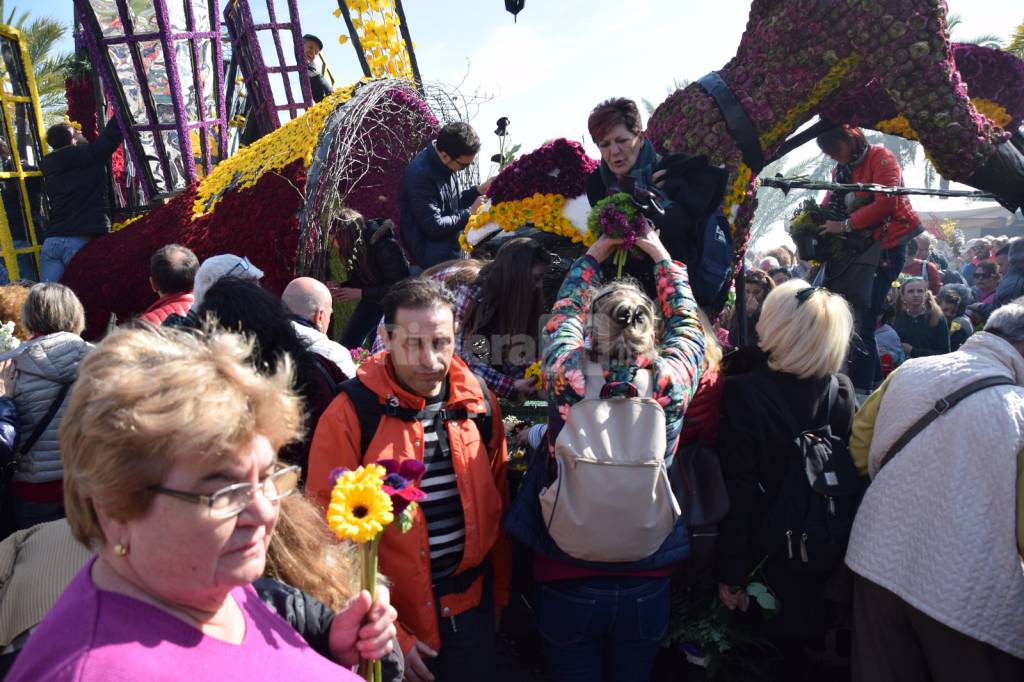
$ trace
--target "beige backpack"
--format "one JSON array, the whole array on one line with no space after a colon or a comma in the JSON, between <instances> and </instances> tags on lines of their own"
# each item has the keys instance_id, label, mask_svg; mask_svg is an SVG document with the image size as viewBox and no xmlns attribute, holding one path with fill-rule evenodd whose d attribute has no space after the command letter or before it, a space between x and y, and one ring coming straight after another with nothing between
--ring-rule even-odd
<instances>
[{"instance_id":1,"label":"beige backpack","mask_svg":"<svg viewBox=\"0 0 1024 682\"><path fill-rule=\"evenodd\" d=\"M636 389L632 397L602 397L605 386L602 368L592 361L585 364L585 398L571 407L555 443L556 479L540 493L541 510L550 535L562 551L579 560L616 563L641 560L653 554L671 533L681 512L671 489L664 459L667 441L664 410L653 397L653 373L649 370L638 370L631 384Z\"/></svg>"}]
</instances>

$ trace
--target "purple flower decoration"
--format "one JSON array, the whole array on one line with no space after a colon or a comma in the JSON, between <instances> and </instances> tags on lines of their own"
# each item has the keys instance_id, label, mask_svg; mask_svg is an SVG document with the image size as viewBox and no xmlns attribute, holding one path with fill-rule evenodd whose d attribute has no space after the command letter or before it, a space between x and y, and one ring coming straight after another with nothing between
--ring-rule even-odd
<instances>
[{"instance_id":1,"label":"purple flower decoration","mask_svg":"<svg viewBox=\"0 0 1024 682\"><path fill-rule=\"evenodd\" d=\"M385 468L386 473L383 483L383 489L391 498L395 516L401 515L411 503L421 501L426 498L426 494L417 487L425 472L425 465L417 460L409 459L399 462L393 459L379 460L375 463Z\"/></svg>"}]
</instances>

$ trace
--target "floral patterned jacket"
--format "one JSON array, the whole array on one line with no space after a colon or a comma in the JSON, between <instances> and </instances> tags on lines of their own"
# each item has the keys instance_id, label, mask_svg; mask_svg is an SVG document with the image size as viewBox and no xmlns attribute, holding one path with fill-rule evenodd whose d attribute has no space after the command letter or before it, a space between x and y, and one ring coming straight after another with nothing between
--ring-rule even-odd
<instances>
[{"instance_id":1,"label":"floral patterned jacket","mask_svg":"<svg viewBox=\"0 0 1024 682\"><path fill-rule=\"evenodd\" d=\"M685 266L678 262L666 260L654 264L659 306L665 324L657 359L639 358L635 367L652 369L654 377L653 397L662 405L666 415L667 457L674 453L681 430L685 410L699 382L704 355L704 338L689 284ZM599 263L588 254L574 263L562 285L559 296L545 329L544 375L549 378L549 446L552 450L569 408L584 397L585 389L583 369L589 349L584 332L592 293L604 283ZM635 368L630 366L605 368L605 382L629 382Z\"/></svg>"}]
</instances>

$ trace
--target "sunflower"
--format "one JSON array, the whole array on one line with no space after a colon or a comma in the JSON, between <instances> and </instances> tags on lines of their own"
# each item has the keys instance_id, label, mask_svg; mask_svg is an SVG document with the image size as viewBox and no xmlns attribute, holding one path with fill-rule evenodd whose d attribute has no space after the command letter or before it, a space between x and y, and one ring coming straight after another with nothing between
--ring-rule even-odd
<instances>
[{"instance_id":1,"label":"sunflower","mask_svg":"<svg viewBox=\"0 0 1024 682\"><path fill-rule=\"evenodd\" d=\"M328 526L341 539L345 539L358 543L370 542L388 525L394 521L391 498L382 488L383 468L377 465L370 465L343 474L338 479L332 491L330 504L327 513Z\"/></svg>"}]
</instances>

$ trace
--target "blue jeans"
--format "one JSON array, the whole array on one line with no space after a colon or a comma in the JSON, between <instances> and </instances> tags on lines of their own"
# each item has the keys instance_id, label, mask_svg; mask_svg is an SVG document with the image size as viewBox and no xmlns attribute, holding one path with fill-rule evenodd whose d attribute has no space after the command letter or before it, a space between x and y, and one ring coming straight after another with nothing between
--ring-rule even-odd
<instances>
[{"instance_id":1,"label":"blue jeans","mask_svg":"<svg viewBox=\"0 0 1024 682\"><path fill-rule=\"evenodd\" d=\"M655 659L670 622L670 578L607 577L545 583L540 585L536 608L536 625L542 640L549 673L556 682L646 682L650 679Z\"/></svg>"},{"instance_id":2,"label":"blue jeans","mask_svg":"<svg viewBox=\"0 0 1024 682\"><path fill-rule=\"evenodd\" d=\"M60 280L66 267L81 248L88 243L89 239L81 237L53 237L45 239L40 254L40 282L56 282Z\"/></svg>"},{"instance_id":3,"label":"blue jeans","mask_svg":"<svg viewBox=\"0 0 1024 682\"><path fill-rule=\"evenodd\" d=\"M893 282L897 279L905 263L905 248L899 247L881 251L879 265L873 284L869 310L855 310L856 328L855 330L860 339L855 339L851 347L851 357L849 371L849 377L857 391L872 392L883 377L874 334L877 324L877 320Z\"/></svg>"}]
</instances>

